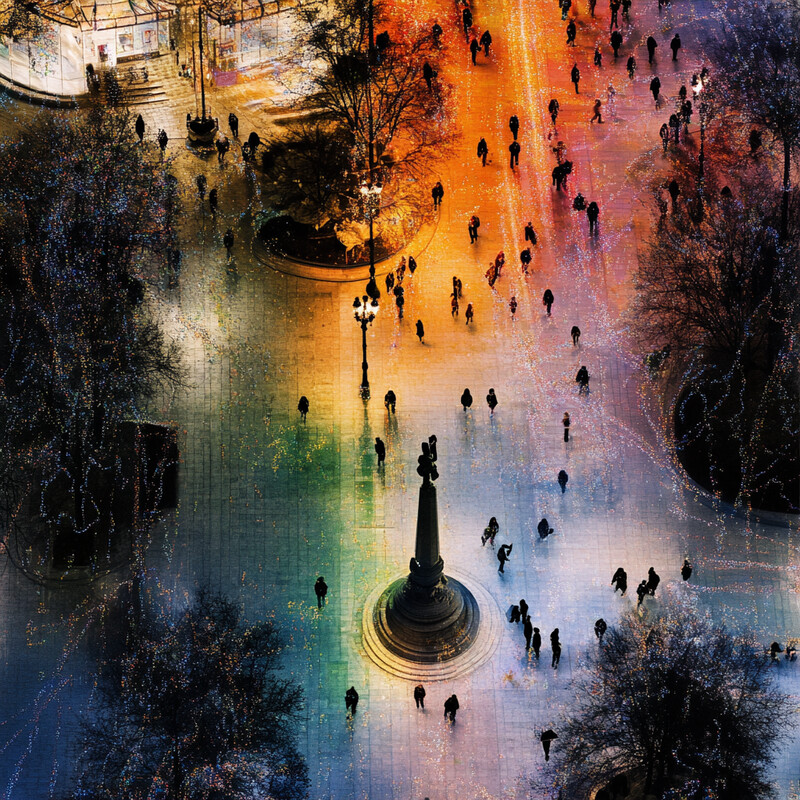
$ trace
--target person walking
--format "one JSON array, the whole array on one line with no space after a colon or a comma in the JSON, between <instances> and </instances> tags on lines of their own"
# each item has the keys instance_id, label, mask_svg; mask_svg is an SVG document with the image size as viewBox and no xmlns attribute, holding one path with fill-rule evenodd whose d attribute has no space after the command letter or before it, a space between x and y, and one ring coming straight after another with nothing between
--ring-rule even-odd
<instances>
[{"instance_id":1,"label":"person walking","mask_svg":"<svg viewBox=\"0 0 800 800\"><path fill-rule=\"evenodd\" d=\"M135 131L139 139L140 143L143 143L143 139L145 131L145 123L141 114L139 114L136 119L135 124Z\"/></svg>"},{"instance_id":2,"label":"person walking","mask_svg":"<svg viewBox=\"0 0 800 800\"><path fill-rule=\"evenodd\" d=\"M620 6L620 0L610 0L609 4L610 10L610 29L614 27L618 27L618 13Z\"/></svg>"},{"instance_id":3,"label":"person walking","mask_svg":"<svg viewBox=\"0 0 800 800\"><path fill-rule=\"evenodd\" d=\"M567 484L569 479L568 473L563 469L558 472L557 481L562 491L562 495L565 493Z\"/></svg>"},{"instance_id":4,"label":"person walking","mask_svg":"<svg viewBox=\"0 0 800 800\"><path fill-rule=\"evenodd\" d=\"M575 62L570 73L570 80L574 85L575 89L575 93L578 94L579 92L580 70Z\"/></svg>"},{"instance_id":5,"label":"person walking","mask_svg":"<svg viewBox=\"0 0 800 800\"><path fill-rule=\"evenodd\" d=\"M529 651L531 649L531 645L533 634L533 627L532 622L530 616L524 618L523 627L523 634L525 638L526 646L526 651Z\"/></svg>"},{"instance_id":6,"label":"person walking","mask_svg":"<svg viewBox=\"0 0 800 800\"><path fill-rule=\"evenodd\" d=\"M547 317L551 316L551 309L554 302L554 297L552 292L549 288L544 291L542 301L543 304L546 308Z\"/></svg>"},{"instance_id":7,"label":"person walking","mask_svg":"<svg viewBox=\"0 0 800 800\"><path fill-rule=\"evenodd\" d=\"M660 80L658 76L654 76L650 81L649 88L653 96L654 101L657 109L659 104L659 96L660 92L661 84Z\"/></svg>"},{"instance_id":8,"label":"person walking","mask_svg":"<svg viewBox=\"0 0 800 800\"><path fill-rule=\"evenodd\" d=\"M474 315L473 307L473 303L468 303L465 313L466 325L470 325L472 323Z\"/></svg>"},{"instance_id":9,"label":"person walking","mask_svg":"<svg viewBox=\"0 0 800 800\"><path fill-rule=\"evenodd\" d=\"M571 422L569 412L565 411L562 420L563 430L564 428L563 440L565 443L569 441L570 426Z\"/></svg>"},{"instance_id":10,"label":"person walking","mask_svg":"<svg viewBox=\"0 0 800 800\"><path fill-rule=\"evenodd\" d=\"M315 582L314 589L318 604L318 608L323 608L326 603L326 596L328 591L328 587L323 576L319 576Z\"/></svg>"},{"instance_id":11,"label":"person walking","mask_svg":"<svg viewBox=\"0 0 800 800\"><path fill-rule=\"evenodd\" d=\"M589 383L590 377L587 369L585 365L582 365L577 372L575 380L579 386L579 394L589 394Z\"/></svg>"},{"instance_id":12,"label":"person walking","mask_svg":"<svg viewBox=\"0 0 800 800\"><path fill-rule=\"evenodd\" d=\"M473 23L473 16L471 11L469 7L465 6L462 11L462 23L465 36L468 38L470 29Z\"/></svg>"},{"instance_id":13,"label":"person walking","mask_svg":"<svg viewBox=\"0 0 800 800\"><path fill-rule=\"evenodd\" d=\"M655 571L653 567L651 566L648 571L647 587L647 591L649 595L654 596L657 588L660 582L660 577Z\"/></svg>"},{"instance_id":14,"label":"person walking","mask_svg":"<svg viewBox=\"0 0 800 800\"><path fill-rule=\"evenodd\" d=\"M574 20L570 20L566 28L566 33L567 37L566 44L568 46L576 46L576 42L575 42L577 30Z\"/></svg>"},{"instance_id":15,"label":"person walking","mask_svg":"<svg viewBox=\"0 0 800 800\"><path fill-rule=\"evenodd\" d=\"M602 645L602 640L605 633L607 629L607 623L600 617L595 623L594 627L594 631L600 645Z\"/></svg>"},{"instance_id":16,"label":"person walking","mask_svg":"<svg viewBox=\"0 0 800 800\"><path fill-rule=\"evenodd\" d=\"M444 190L441 182L437 181L433 188L431 193L433 198L434 208L440 207L444 194Z\"/></svg>"},{"instance_id":17,"label":"person walking","mask_svg":"<svg viewBox=\"0 0 800 800\"><path fill-rule=\"evenodd\" d=\"M304 395L299 399L298 406L298 410L301 415L302 420L305 424L306 420L307 414L309 410L309 402L307 397Z\"/></svg>"},{"instance_id":18,"label":"person walking","mask_svg":"<svg viewBox=\"0 0 800 800\"><path fill-rule=\"evenodd\" d=\"M445 718L449 718L450 723L455 723L457 711L460 707L457 696L453 694L444 702L444 714Z\"/></svg>"},{"instance_id":19,"label":"person walking","mask_svg":"<svg viewBox=\"0 0 800 800\"><path fill-rule=\"evenodd\" d=\"M669 127L674 130L674 135L675 143L678 144L679 142L680 124L680 120L678 114L674 113L670 115L668 122Z\"/></svg>"},{"instance_id":20,"label":"person walking","mask_svg":"<svg viewBox=\"0 0 800 800\"><path fill-rule=\"evenodd\" d=\"M555 531L550 527L547 518L542 518L537 526L537 531L539 536L541 540L544 540Z\"/></svg>"},{"instance_id":21,"label":"person walking","mask_svg":"<svg viewBox=\"0 0 800 800\"><path fill-rule=\"evenodd\" d=\"M681 570L681 574L683 581L688 581L692 574L693 568L688 559L685 559L682 566Z\"/></svg>"},{"instance_id":22,"label":"person walking","mask_svg":"<svg viewBox=\"0 0 800 800\"><path fill-rule=\"evenodd\" d=\"M484 137L479 140L477 147L477 155L482 161L482 165L486 167L486 163L488 155L488 146Z\"/></svg>"},{"instance_id":23,"label":"person walking","mask_svg":"<svg viewBox=\"0 0 800 800\"><path fill-rule=\"evenodd\" d=\"M634 80L635 73L636 67L636 62L634 54L630 54L626 64L626 68L629 75L630 80Z\"/></svg>"},{"instance_id":24,"label":"person walking","mask_svg":"<svg viewBox=\"0 0 800 800\"><path fill-rule=\"evenodd\" d=\"M666 154L670 138L669 126L665 123L663 123L659 131L659 135L662 141L663 149L663 153Z\"/></svg>"},{"instance_id":25,"label":"person walking","mask_svg":"<svg viewBox=\"0 0 800 800\"><path fill-rule=\"evenodd\" d=\"M385 443L379 438L381 437L376 437L375 442L374 449L377 455L378 462L377 463L378 469L384 464L386 455L386 450Z\"/></svg>"},{"instance_id":26,"label":"person walking","mask_svg":"<svg viewBox=\"0 0 800 800\"><path fill-rule=\"evenodd\" d=\"M672 60L676 62L678 52L681 48L681 41L680 37L678 33L676 33L670 43L670 47L672 51Z\"/></svg>"},{"instance_id":27,"label":"person walking","mask_svg":"<svg viewBox=\"0 0 800 800\"><path fill-rule=\"evenodd\" d=\"M504 573L504 566L507 561L510 560L510 554L514 544L502 544L499 549L497 554L497 558L499 562L499 566L498 570L500 573Z\"/></svg>"},{"instance_id":28,"label":"person walking","mask_svg":"<svg viewBox=\"0 0 800 800\"><path fill-rule=\"evenodd\" d=\"M476 67L477 61L477 55L480 50L480 45L477 38L473 35L470 40L469 44L469 48L471 55L472 65Z\"/></svg>"},{"instance_id":29,"label":"person walking","mask_svg":"<svg viewBox=\"0 0 800 800\"><path fill-rule=\"evenodd\" d=\"M355 715L359 699L359 695L352 685L347 691L345 695L345 703L348 714L352 719Z\"/></svg>"},{"instance_id":30,"label":"person walking","mask_svg":"<svg viewBox=\"0 0 800 800\"><path fill-rule=\"evenodd\" d=\"M532 644L532 648L534 651L535 658L538 660L540 656L541 642L542 642L540 630L537 626L533 628Z\"/></svg>"},{"instance_id":31,"label":"person walking","mask_svg":"<svg viewBox=\"0 0 800 800\"><path fill-rule=\"evenodd\" d=\"M597 120L599 124L603 124L602 116L601 111L602 107L602 103L600 99L596 99L594 103L593 110L593 115L590 120L590 123L594 123L595 120Z\"/></svg>"},{"instance_id":32,"label":"person walking","mask_svg":"<svg viewBox=\"0 0 800 800\"><path fill-rule=\"evenodd\" d=\"M465 389L461 396L460 401L462 405L464 413L465 412L470 409L473 403L473 398L470 392L469 388L465 388Z\"/></svg>"},{"instance_id":33,"label":"person walking","mask_svg":"<svg viewBox=\"0 0 800 800\"><path fill-rule=\"evenodd\" d=\"M527 275L532 260L532 256L531 251L529 247L523 249L520 253L520 257L522 272Z\"/></svg>"},{"instance_id":34,"label":"person walking","mask_svg":"<svg viewBox=\"0 0 800 800\"><path fill-rule=\"evenodd\" d=\"M559 6L562 12L562 20L567 20L567 15L572 4L571 0L559 0Z\"/></svg>"},{"instance_id":35,"label":"person walking","mask_svg":"<svg viewBox=\"0 0 800 800\"><path fill-rule=\"evenodd\" d=\"M589 0L589 2L588 2L591 18L595 18L595 14L596 4L597 0Z\"/></svg>"},{"instance_id":36,"label":"person walking","mask_svg":"<svg viewBox=\"0 0 800 800\"><path fill-rule=\"evenodd\" d=\"M418 684L414 689L413 693L414 701L415 699L416 708L424 710L424 699L426 695L426 692L422 684Z\"/></svg>"},{"instance_id":37,"label":"person walking","mask_svg":"<svg viewBox=\"0 0 800 800\"><path fill-rule=\"evenodd\" d=\"M552 124L555 129L556 123L558 115L560 108L559 101L554 98L550 100L548 107L548 111L551 117Z\"/></svg>"},{"instance_id":38,"label":"person walking","mask_svg":"<svg viewBox=\"0 0 800 800\"><path fill-rule=\"evenodd\" d=\"M614 55L615 61L619 55L619 50L622 45L623 41L623 37L619 30L614 30L610 36L610 44L612 48Z\"/></svg>"},{"instance_id":39,"label":"person walking","mask_svg":"<svg viewBox=\"0 0 800 800\"><path fill-rule=\"evenodd\" d=\"M160 128L157 138L158 143L161 151L162 159L166 150L169 138L165 130L161 129Z\"/></svg>"},{"instance_id":40,"label":"person walking","mask_svg":"<svg viewBox=\"0 0 800 800\"><path fill-rule=\"evenodd\" d=\"M588 205L586 211L589 224L589 230L590 236L597 235L598 230L597 227L597 222L599 215L599 206L595 201L591 201Z\"/></svg>"},{"instance_id":41,"label":"person walking","mask_svg":"<svg viewBox=\"0 0 800 800\"><path fill-rule=\"evenodd\" d=\"M459 308L457 293L453 292L451 295L451 314L454 319L458 316Z\"/></svg>"},{"instance_id":42,"label":"person walking","mask_svg":"<svg viewBox=\"0 0 800 800\"><path fill-rule=\"evenodd\" d=\"M515 296L512 296L509 302L509 307L511 312L512 320L515 319L515 315L518 305L517 301Z\"/></svg>"},{"instance_id":43,"label":"person walking","mask_svg":"<svg viewBox=\"0 0 800 800\"><path fill-rule=\"evenodd\" d=\"M224 164L224 158L230 148L230 143L227 137L222 135L215 140L215 146L217 151L218 161L219 164Z\"/></svg>"},{"instance_id":44,"label":"person walking","mask_svg":"<svg viewBox=\"0 0 800 800\"><path fill-rule=\"evenodd\" d=\"M521 619L521 615L519 607L517 604L511 606L510 611L509 622L513 624L518 624Z\"/></svg>"},{"instance_id":45,"label":"person walking","mask_svg":"<svg viewBox=\"0 0 800 800\"><path fill-rule=\"evenodd\" d=\"M401 293L396 296L396 306L398 310L398 316L399 320L403 320L404 310L404 302L405 304L404 295Z\"/></svg>"},{"instance_id":46,"label":"person walking","mask_svg":"<svg viewBox=\"0 0 800 800\"><path fill-rule=\"evenodd\" d=\"M576 325L571 328L571 335L573 346L575 347L579 346L579 342L581 334L580 328Z\"/></svg>"},{"instance_id":47,"label":"person walking","mask_svg":"<svg viewBox=\"0 0 800 800\"><path fill-rule=\"evenodd\" d=\"M630 18L629 14L631 5L632 5L632 0L622 0L622 13L623 19L629 22Z\"/></svg>"},{"instance_id":48,"label":"person walking","mask_svg":"<svg viewBox=\"0 0 800 800\"><path fill-rule=\"evenodd\" d=\"M394 271L389 271L386 275L385 281L387 294L391 293L395 283Z\"/></svg>"},{"instance_id":49,"label":"person walking","mask_svg":"<svg viewBox=\"0 0 800 800\"><path fill-rule=\"evenodd\" d=\"M498 404L498 401L494 389L490 388L488 393L486 397L486 401L490 411L490 415L493 415L494 411Z\"/></svg>"},{"instance_id":50,"label":"person walking","mask_svg":"<svg viewBox=\"0 0 800 800\"><path fill-rule=\"evenodd\" d=\"M648 63L652 64L656 49L659 45L653 35L649 35L646 41L646 45L648 53Z\"/></svg>"},{"instance_id":51,"label":"person walking","mask_svg":"<svg viewBox=\"0 0 800 800\"><path fill-rule=\"evenodd\" d=\"M516 164L517 166L519 163L520 144L515 140L509 145L510 159L510 167L513 171Z\"/></svg>"},{"instance_id":52,"label":"person walking","mask_svg":"<svg viewBox=\"0 0 800 800\"><path fill-rule=\"evenodd\" d=\"M524 598L519 601L519 607L522 620L524 621L529 618L529 607L527 603Z\"/></svg>"},{"instance_id":53,"label":"person walking","mask_svg":"<svg viewBox=\"0 0 800 800\"><path fill-rule=\"evenodd\" d=\"M439 48L441 44L441 37L443 34L443 29L436 19L434 23L431 30L433 38L434 47Z\"/></svg>"},{"instance_id":54,"label":"person walking","mask_svg":"<svg viewBox=\"0 0 800 800\"><path fill-rule=\"evenodd\" d=\"M218 207L218 192L217 188L213 188L209 193L209 204L212 215L216 215Z\"/></svg>"},{"instance_id":55,"label":"person walking","mask_svg":"<svg viewBox=\"0 0 800 800\"><path fill-rule=\"evenodd\" d=\"M537 244L537 237L531 221L529 221L525 227L524 232L524 240L534 246Z\"/></svg>"},{"instance_id":56,"label":"person walking","mask_svg":"<svg viewBox=\"0 0 800 800\"><path fill-rule=\"evenodd\" d=\"M615 594L619 590L623 597L627 590L627 573L622 567L618 567L612 578L611 585L615 586L614 592Z\"/></svg>"},{"instance_id":57,"label":"person walking","mask_svg":"<svg viewBox=\"0 0 800 800\"><path fill-rule=\"evenodd\" d=\"M202 202L204 201L207 187L207 178L201 174L196 177L196 183L198 194Z\"/></svg>"},{"instance_id":58,"label":"person walking","mask_svg":"<svg viewBox=\"0 0 800 800\"><path fill-rule=\"evenodd\" d=\"M232 111L228 117L228 122L231 133L234 139L238 138L239 127L239 123L238 118Z\"/></svg>"},{"instance_id":59,"label":"person walking","mask_svg":"<svg viewBox=\"0 0 800 800\"><path fill-rule=\"evenodd\" d=\"M517 141L518 133L520 125L518 117L516 115L512 115L509 120L509 129L511 130L514 141Z\"/></svg>"},{"instance_id":60,"label":"person walking","mask_svg":"<svg viewBox=\"0 0 800 800\"><path fill-rule=\"evenodd\" d=\"M636 590L637 598L637 606L640 606L648 592L647 587L647 580L642 580L638 586Z\"/></svg>"},{"instance_id":61,"label":"person walking","mask_svg":"<svg viewBox=\"0 0 800 800\"><path fill-rule=\"evenodd\" d=\"M492 37L488 29L481 34L480 43L484 50L484 55L487 59L489 56L489 49L492 42Z\"/></svg>"},{"instance_id":62,"label":"person walking","mask_svg":"<svg viewBox=\"0 0 800 800\"><path fill-rule=\"evenodd\" d=\"M595 66L599 69L603 68L602 67L602 53L601 49L598 44L595 48L593 59L594 66Z\"/></svg>"},{"instance_id":63,"label":"person walking","mask_svg":"<svg viewBox=\"0 0 800 800\"><path fill-rule=\"evenodd\" d=\"M680 193L680 189L679 185L673 177L667 188L672 202L672 208L673 214L676 210L677 206L677 200Z\"/></svg>"},{"instance_id":64,"label":"person walking","mask_svg":"<svg viewBox=\"0 0 800 800\"><path fill-rule=\"evenodd\" d=\"M551 666L555 669L559 665L561 654L561 645L559 635L559 629L555 628L551 633L550 636L552 655L552 659Z\"/></svg>"},{"instance_id":65,"label":"person walking","mask_svg":"<svg viewBox=\"0 0 800 800\"><path fill-rule=\"evenodd\" d=\"M499 524L493 515L490 519L488 524L483 533L481 539L483 547L487 541L493 546L496 536L499 532Z\"/></svg>"},{"instance_id":66,"label":"person walking","mask_svg":"<svg viewBox=\"0 0 800 800\"><path fill-rule=\"evenodd\" d=\"M384 403L388 413L395 414L396 402L396 396L393 390L389 389L386 393L384 399Z\"/></svg>"},{"instance_id":67,"label":"person walking","mask_svg":"<svg viewBox=\"0 0 800 800\"><path fill-rule=\"evenodd\" d=\"M234 235L232 229L228 228L223 236L223 244L226 250L228 260L230 261L232 255L232 251L234 244Z\"/></svg>"},{"instance_id":68,"label":"person walking","mask_svg":"<svg viewBox=\"0 0 800 800\"><path fill-rule=\"evenodd\" d=\"M478 228L480 227L480 223L479 219L476 215L472 215L468 222L468 230L470 237L470 243L477 241L478 235Z\"/></svg>"},{"instance_id":69,"label":"person walking","mask_svg":"<svg viewBox=\"0 0 800 800\"><path fill-rule=\"evenodd\" d=\"M416 335L418 336L420 343L424 343L424 327L422 321L418 320L416 323Z\"/></svg>"}]
</instances>

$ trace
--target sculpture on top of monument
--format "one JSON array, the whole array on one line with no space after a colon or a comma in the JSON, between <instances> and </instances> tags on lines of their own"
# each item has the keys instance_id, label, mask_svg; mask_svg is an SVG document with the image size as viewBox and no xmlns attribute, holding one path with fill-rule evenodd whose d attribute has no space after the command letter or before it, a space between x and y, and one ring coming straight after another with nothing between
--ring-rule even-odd
<instances>
[{"instance_id":1,"label":"sculpture on top of monument","mask_svg":"<svg viewBox=\"0 0 800 800\"><path fill-rule=\"evenodd\" d=\"M437 439L435 435L431 435L428 442L421 442L422 453L418 458L418 463L417 472L423 479L423 485L431 485L439 476L435 463L437 459L437 454L436 445Z\"/></svg>"}]
</instances>

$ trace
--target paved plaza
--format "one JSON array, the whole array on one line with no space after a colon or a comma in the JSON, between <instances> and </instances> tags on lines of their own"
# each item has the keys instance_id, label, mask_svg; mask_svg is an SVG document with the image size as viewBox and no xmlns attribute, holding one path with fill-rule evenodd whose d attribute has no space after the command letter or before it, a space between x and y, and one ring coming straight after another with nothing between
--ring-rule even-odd
<instances>
[{"instance_id":1,"label":"paved plaza","mask_svg":"<svg viewBox=\"0 0 800 800\"><path fill-rule=\"evenodd\" d=\"M435 226L426 226L408 249L420 266L407 285L404 321L385 296L368 336L371 401L359 399L361 339L351 308L365 281L339 273L324 281L281 271L253 243L253 214L261 208L258 181L245 171L238 154L222 169L213 156L203 161L182 147L184 108L177 101L142 112L150 132L169 125L170 149L183 188L183 268L179 287L157 286L150 299L168 334L181 342L190 387L152 406L150 418L175 424L181 432L180 506L154 529L146 563L151 591L168 591L176 603L205 584L240 602L248 619L274 618L286 636L285 672L303 684L307 696L299 744L309 763L313 798L340 800L474 800L527 797L528 779L544 766L538 735L570 704L570 681L596 643L593 622L601 616L610 624L636 603L634 588L653 565L663 581L644 613L674 595L735 630L752 629L764 645L800 635L798 523L785 517L740 515L703 494L681 471L671 456L658 398L629 334L633 269L652 222L648 181L672 170L657 134L680 88L702 64L701 35L721 11L709 2L672 1L672 11L659 14L656 0L634 0L624 51L634 45L639 69L633 82L608 46L608 7L602 0L594 23L579 2L577 48L568 48L556 1L477 0L475 21L494 35L493 54L473 68L450 3L403 2L408 18L441 19L448 45L442 69L456 86L454 120L462 135L440 172L446 195ZM69 779L80 717L93 697L87 651L105 598L126 575L114 573L91 585L36 586L6 563L0 587L0 799L57 798ZM366 657L360 633L365 598L406 570L413 551L419 481L415 468L421 440L438 436L440 537L445 566L484 588L491 599L485 611L503 619L502 636L491 658L470 674L427 684L426 710L415 710L411 682L385 674ZM215 113L239 112L243 137L264 123L254 84L210 94ZM545 642L540 663L527 657L521 627L504 622L507 608L525 597ZM777 758L773 773L778 798L800 797L800 738ZM554 139L563 139L575 167L565 194L551 187ZM504 575L480 536L491 515L500 523L497 543L514 543ZM600 204L599 237L590 240L586 218L570 207L576 190ZM200 171L219 189L220 213L213 218L192 189ZM517 263L528 219L539 236L528 278ZM520 117L520 167L508 168L509 118ZM779 683L793 698L800 694L798 664L780 663ZM595 97L605 99L613 81L617 108L604 107L604 125L589 124ZM507 255L502 276L491 290L483 274L500 249ZM550 669L549 632L559 627L564 652L558 670ZM630 590L624 598L612 592L610 577L620 564L628 571ZM449 299L454 274L464 282L461 314L452 318ZM455 692L462 706L453 727L442 720L442 703ZM667 105L655 111L648 87L651 75L660 75ZM228 226L235 230L234 269L227 270L221 237ZM361 698L354 720L345 719L344 692L354 684ZM330 587L327 606L318 612L312 585L320 574ZM548 141L550 97L561 100L557 137ZM581 364L591 373L590 394L580 397L574 377ZM470 245L466 219L474 213L482 220L478 242ZM678 62L670 61L669 40L678 29L684 44ZM490 162L483 168L474 151L481 135L490 145ZM389 388L397 394L397 416L388 417L381 398ZM387 466L376 469L375 436L387 442ZM653 32L660 44L651 68L643 42ZM556 532L542 542L535 527L546 516ZM679 568L687 556L695 567L690 583L682 583ZM565 410L572 416L571 442L563 442L561 420ZM579 95L568 81L573 61L582 69ZM491 386L500 402L492 417L483 399ZM311 402L305 425L295 409L302 394ZM546 287L556 296L550 318L540 299ZM604 66L591 66L595 42L602 41ZM458 400L467 386L476 400L468 413ZM555 478L562 468L570 474L564 495ZM413 333L416 320L425 322L424 344ZM579 348L569 338L573 324L582 330ZM466 303L474 305L475 323L465 324ZM514 319L508 309L511 295L520 303Z\"/></svg>"}]
</instances>

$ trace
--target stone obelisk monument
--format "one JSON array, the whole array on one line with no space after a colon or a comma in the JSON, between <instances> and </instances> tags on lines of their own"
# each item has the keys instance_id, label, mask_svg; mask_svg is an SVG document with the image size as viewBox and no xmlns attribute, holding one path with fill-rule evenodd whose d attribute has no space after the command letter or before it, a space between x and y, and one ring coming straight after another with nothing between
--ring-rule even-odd
<instances>
[{"instance_id":1,"label":"stone obelisk monument","mask_svg":"<svg viewBox=\"0 0 800 800\"><path fill-rule=\"evenodd\" d=\"M439 477L436 465L436 438L431 436L428 442L423 442L417 470L423 481L420 487L415 548L408 576L389 585L381 595L374 609L373 620L376 634L385 648L403 659L425 663L446 661L459 655L469 648L476 638L480 620L479 607L470 591L461 583L445 575L439 544L437 495L434 481Z\"/></svg>"}]
</instances>

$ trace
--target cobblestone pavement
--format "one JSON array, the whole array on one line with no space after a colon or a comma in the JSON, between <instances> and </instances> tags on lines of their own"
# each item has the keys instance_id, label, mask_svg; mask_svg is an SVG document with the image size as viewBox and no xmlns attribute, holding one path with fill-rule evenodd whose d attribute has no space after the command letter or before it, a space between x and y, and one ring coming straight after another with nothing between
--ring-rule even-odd
<instances>
[{"instance_id":1,"label":"cobblestone pavement","mask_svg":"<svg viewBox=\"0 0 800 800\"><path fill-rule=\"evenodd\" d=\"M410 18L447 20L447 68L457 87L457 117L465 136L441 172L446 194L435 237L423 249L411 247L420 267L410 280L403 323L386 303L368 333L372 401L359 401L360 333L351 313L352 298L364 285L312 281L275 272L251 256L249 231L260 192L237 160L223 167L182 150L175 130L174 169L185 187L184 269L179 290L163 287L151 298L169 333L182 342L191 382L189 390L151 409L151 417L176 423L182 432L181 504L175 516L157 528L147 559L154 583L180 597L206 582L240 599L249 618L275 617L288 633L287 671L305 685L307 703L300 738L312 772L313 797L452 800L523 797L526 778L543 766L536 732L553 724L570 697L569 681L594 643L594 619L613 621L636 600L611 594L610 575L623 564L634 587L652 564L662 577L663 596L679 596L734 628L753 627L765 645L799 633L797 525L745 519L702 497L671 463L653 394L627 333L632 268L649 228L649 209L639 198L649 174L671 171L656 135L665 112L652 109L644 38L654 30L660 44L653 71L660 74L669 103L701 62L696 39L710 16L707 5L674 0L672 15L657 16L655 0L635 0L625 39L635 47L640 71L632 82L604 45L606 64L599 72L590 65L596 40L607 40L607 7L593 24L579 3L577 49L564 48L558 6L500 0L477 4L476 21L495 36L493 55L473 68L447 7L408 2ZM386 676L365 658L359 635L365 596L406 568L413 548L419 443L431 433L439 438L440 537L445 564L488 589L501 611L524 596L544 637L559 626L564 650L559 670L526 658L521 630L508 624L495 656L475 672L452 681L429 684L426 711L414 710L411 683ZM84 657L85 624L115 576L89 589L39 588L8 567L0 594L2 628L0 797L52 797L69 775L77 719L92 688ZM551 188L547 103L553 95L561 101L558 133L575 165L567 197ZM797 741L778 758L774 773L779 798L798 796ZM515 544L505 575L498 574L495 554L478 539L490 515L500 522L499 540ZM215 220L191 191L192 178L202 170L220 190L220 214ZM590 241L585 220L570 209L575 190L601 205L600 236ZM517 265L524 223L531 219L540 237L529 279ZM513 174L506 161L509 115L522 119L520 167ZM606 108L606 125L590 125L591 107L612 80L617 92L616 115ZM508 262L493 291L482 273L501 248ZM461 317L450 317L449 294L454 273L464 281ZM442 702L455 691L462 704L455 727L442 722ZM183 113L174 101L152 117L148 125L179 124ZM355 721L345 720L343 694L353 684L362 696ZM328 606L317 611L312 584L321 573L330 587ZM591 394L578 398L574 375L581 363L591 372ZM226 269L221 233L235 228L234 269ZM796 665L780 666L780 682L795 696L799 691ZM376 435L387 443L387 467L378 472L372 447ZM477 245L468 244L466 220L474 212L483 220ZM679 28L685 45L677 64L669 60L668 41ZM398 396L397 416L388 419L380 398L391 387ZM482 169L474 151L481 134L488 140L492 161ZM687 555L696 567L690 584L681 584L678 568ZM308 395L312 409L304 426L295 410L300 394ZM556 534L539 542L535 524L546 515ZM567 79L574 59L583 73L578 96ZM551 318L545 315L540 296L546 287L556 295ZM471 388L476 405L465 414L458 403L464 387ZM482 398L493 386L500 404L491 418ZM572 441L562 442L562 412L572 415ZM569 332L575 323L583 330L580 348L572 348ZM571 477L565 494L555 481L562 467ZM417 318L426 324L424 345L413 334ZM475 323L464 324L465 303L474 303ZM520 304L514 320L507 306L513 294ZM226 94L215 105L227 116Z\"/></svg>"}]
</instances>

